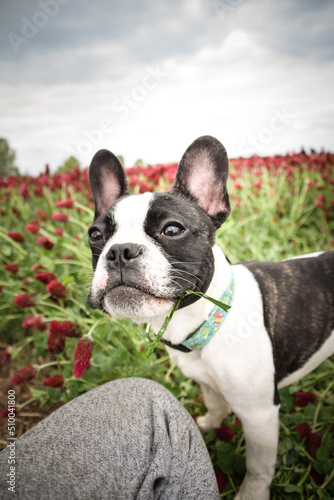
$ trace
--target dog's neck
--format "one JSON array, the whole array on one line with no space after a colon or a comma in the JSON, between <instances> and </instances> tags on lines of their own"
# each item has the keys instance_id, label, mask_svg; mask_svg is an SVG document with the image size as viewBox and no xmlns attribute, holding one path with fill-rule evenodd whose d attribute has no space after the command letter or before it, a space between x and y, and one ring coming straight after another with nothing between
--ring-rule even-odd
<instances>
[{"instance_id":1,"label":"dog's neck","mask_svg":"<svg viewBox=\"0 0 334 500\"><path fill-rule=\"evenodd\" d=\"M189 334L196 330L207 318L213 306L211 302L203 298L182 309L176 311L164 335L164 339L178 345L183 342ZM231 277L231 271L230 266L222 250L216 244L213 248L215 270L212 280L206 294L211 297L218 300L221 298L222 293L226 290L229 285ZM158 317L151 320L151 325L155 333L157 334L165 318L166 317Z\"/></svg>"}]
</instances>

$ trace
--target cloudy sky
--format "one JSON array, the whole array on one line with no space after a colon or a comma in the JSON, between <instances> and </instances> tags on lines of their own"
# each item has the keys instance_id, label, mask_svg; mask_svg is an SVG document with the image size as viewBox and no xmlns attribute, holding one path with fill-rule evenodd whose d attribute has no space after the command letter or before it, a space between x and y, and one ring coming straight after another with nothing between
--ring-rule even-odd
<instances>
[{"instance_id":1,"label":"cloudy sky","mask_svg":"<svg viewBox=\"0 0 334 500\"><path fill-rule=\"evenodd\" d=\"M330 0L186 0L95 0L0 0L1 64L0 98L1 104L0 137L5 137L17 154L17 163L21 171L37 175L47 161L53 170L71 155L77 157L83 166L87 166L97 149L105 148L124 156L126 165L130 166L139 158L150 163L178 161L186 148L197 137L204 134L214 135L224 143L230 157L283 153L312 148L334 150L334 33L333 28L334 2Z\"/></svg>"}]
</instances>

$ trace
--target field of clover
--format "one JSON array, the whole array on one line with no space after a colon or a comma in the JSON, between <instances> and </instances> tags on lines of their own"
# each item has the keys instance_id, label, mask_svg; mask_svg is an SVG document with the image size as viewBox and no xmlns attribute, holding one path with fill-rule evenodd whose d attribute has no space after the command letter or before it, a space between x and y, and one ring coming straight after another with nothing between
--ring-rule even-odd
<instances>
[{"instance_id":1,"label":"field of clover","mask_svg":"<svg viewBox=\"0 0 334 500\"><path fill-rule=\"evenodd\" d=\"M169 389L195 418L206 411L198 387L173 365L161 343L149 359L145 355L148 345L145 325L136 325L127 320L116 320L88 307L86 301L92 274L90 252L87 239L87 229L93 220L93 205L86 169L51 175L47 166L45 172L34 178L17 176L0 180L0 344L3 364L10 363L14 371L11 380L12 388L23 384L29 391L29 396L15 402L17 415L33 401L41 408L66 402L100 384L122 377L145 377L158 381ZM324 152L307 154L303 152L284 156L241 158L230 161L229 191L233 213L217 234L217 242L233 263L244 260L278 260L305 253L334 249L334 155ZM330 500L334 495L334 358L330 358L301 381L280 391L281 403L280 439L276 472L271 491L273 500L291 499ZM204 435L216 472L221 498L232 499L245 473L245 447L241 422L232 414L221 427ZM127 169L132 194L167 189L173 181L178 164L137 166ZM2 418L7 418L8 408L0 408Z\"/></svg>"}]
</instances>

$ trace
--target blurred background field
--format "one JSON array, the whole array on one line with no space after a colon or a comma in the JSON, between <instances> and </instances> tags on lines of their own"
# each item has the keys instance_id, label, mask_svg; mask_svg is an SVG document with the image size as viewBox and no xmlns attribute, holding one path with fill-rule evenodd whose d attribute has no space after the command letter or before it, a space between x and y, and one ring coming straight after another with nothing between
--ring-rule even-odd
<instances>
[{"instance_id":1,"label":"blurred background field","mask_svg":"<svg viewBox=\"0 0 334 500\"><path fill-rule=\"evenodd\" d=\"M171 363L162 343L149 360L144 356L148 345L144 326L113 319L85 305L92 273L90 252L87 239L87 230L93 219L93 204L89 186L87 169L71 166L51 175L48 168L36 178L13 175L0 179L0 257L0 347L2 351L1 384L1 447L6 446L6 401L8 388L16 390L18 431L22 433L53 409L88 390L107 381L123 377L146 377L160 382L174 394L195 418L206 410L196 384L183 376ZM285 156L240 158L231 160L229 186L232 210L231 216L217 233L217 242L233 263L245 260L278 260L306 253L334 249L334 155L326 152L308 154L302 152ZM314 372L298 383L281 391L282 404L279 452L276 475L272 487L272 499L330 499L334 497L334 387L334 359L328 359ZM222 498L232 499L245 471L244 444L241 422L232 414L221 428L204 436L215 467ZM142 162L127 170L131 193L168 189L174 179L177 164L146 165Z\"/></svg>"}]
</instances>

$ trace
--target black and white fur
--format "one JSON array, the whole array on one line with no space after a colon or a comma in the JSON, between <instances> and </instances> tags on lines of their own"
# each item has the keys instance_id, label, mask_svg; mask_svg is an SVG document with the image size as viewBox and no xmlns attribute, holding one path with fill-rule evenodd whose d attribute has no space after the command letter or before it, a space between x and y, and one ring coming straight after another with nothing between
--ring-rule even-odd
<instances>
[{"instance_id":1,"label":"black and white fur","mask_svg":"<svg viewBox=\"0 0 334 500\"><path fill-rule=\"evenodd\" d=\"M193 142L182 157L172 189L165 193L148 193L130 196L124 171L116 156L103 149L93 157L90 169L90 181L95 203L95 220L89 231L94 273L88 304L95 308L100 308L117 318L130 318L137 322L149 322L156 333L179 295L187 289L199 290L217 299L228 286L233 268L236 286L233 305L220 329L210 342L201 349L186 353L167 346L172 361L180 367L186 377L192 378L201 385L208 412L197 420L203 431L218 427L232 409L242 422L247 448L247 474L235 499L262 500L269 498L269 489L274 472L278 438L279 404L278 389L294 382L312 370L334 351L334 252L324 252L276 263L253 262L230 265L222 251L215 244L215 232L230 214L230 207L226 184L228 173L228 159L224 148L219 141L208 135ZM205 321L212 307L210 302L192 295L185 299L175 314L163 338L176 346Z\"/></svg>"}]
</instances>

